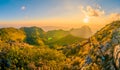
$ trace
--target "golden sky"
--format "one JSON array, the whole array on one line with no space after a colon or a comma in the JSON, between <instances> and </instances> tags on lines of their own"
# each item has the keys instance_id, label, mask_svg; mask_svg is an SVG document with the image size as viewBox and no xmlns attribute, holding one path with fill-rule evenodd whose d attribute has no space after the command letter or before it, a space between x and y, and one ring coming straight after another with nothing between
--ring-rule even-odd
<instances>
[{"instance_id":1,"label":"golden sky","mask_svg":"<svg viewBox=\"0 0 120 70\"><path fill-rule=\"evenodd\" d=\"M13 0L0 0L0 27L15 27L32 26L36 26L40 27L45 26L55 26L64 27L64 29L76 28L80 28L81 26L86 25L90 26L91 28L94 32L98 30L102 27L111 22L120 18L120 8L119 10L120 1L118 0L25 0Z\"/></svg>"}]
</instances>

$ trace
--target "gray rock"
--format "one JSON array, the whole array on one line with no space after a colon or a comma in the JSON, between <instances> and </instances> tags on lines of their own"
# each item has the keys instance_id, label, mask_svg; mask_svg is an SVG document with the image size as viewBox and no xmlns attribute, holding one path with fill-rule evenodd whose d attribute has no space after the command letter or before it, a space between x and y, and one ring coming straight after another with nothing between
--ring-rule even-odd
<instances>
[{"instance_id":1,"label":"gray rock","mask_svg":"<svg viewBox=\"0 0 120 70\"><path fill-rule=\"evenodd\" d=\"M120 45L118 45L114 47L114 55L113 53L114 61L115 63L117 68L119 69L120 67Z\"/></svg>"},{"instance_id":2,"label":"gray rock","mask_svg":"<svg viewBox=\"0 0 120 70\"><path fill-rule=\"evenodd\" d=\"M118 44L119 43L118 40L113 37L112 40L113 45L114 44Z\"/></svg>"}]
</instances>

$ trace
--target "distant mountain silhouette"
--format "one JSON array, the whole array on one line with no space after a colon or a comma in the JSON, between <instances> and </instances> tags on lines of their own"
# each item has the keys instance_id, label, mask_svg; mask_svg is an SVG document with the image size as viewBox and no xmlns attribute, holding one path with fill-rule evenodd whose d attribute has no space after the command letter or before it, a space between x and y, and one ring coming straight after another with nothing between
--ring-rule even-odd
<instances>
[{"instance_id":1,"label":"distant mountain silhouette","mask_svg":"<svg viewBox=\"0 0 120 70\"><path fill-rule=\"evenodd\" d=\"M41 26L41 28L45 31L50 31L54 30L65 29L64 27L56 26Z\"/></svg>"},{"instance_id":2,"label":"distant mountain silhouette","mask_svg":"<svg viewBox=\"0 0 120 70\"><path fill-rule=\"evenodd\" d=\"M70 32L73 36L84 38L88 38L92 35L92 31L89 26L85 26L87 25L83 26L80 28L75 29L71 29Z\"/></svg>"}]
</instances>

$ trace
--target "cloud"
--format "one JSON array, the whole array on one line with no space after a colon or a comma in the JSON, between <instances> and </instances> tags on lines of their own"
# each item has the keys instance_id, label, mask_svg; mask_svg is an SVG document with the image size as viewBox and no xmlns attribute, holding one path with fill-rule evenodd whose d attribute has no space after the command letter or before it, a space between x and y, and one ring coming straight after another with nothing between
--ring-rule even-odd
<instances>
[{"instance_id":1,"label":"cloud","mask_svg":"<svg viewBox=\"0 0 120 70\"><path fill-rule=\"evenodd\" d=\"M120 13L111 13L109 16L110 19L115 20L120 20Z\"/></svg>"},{"instance_id":2,"label":"cloud","mask_svg":"<svg viewBox=\"0 0 120 70\"><path fill-rule=\"evenodd\" d=\"M98 5L97 4L95 8L94 8L90 6L88 6L85 8L82 6L80 7L81 11L85 16L90 17L97 17L101 16L105 14L104 10L101 10L101 7Z\"/></svg>"},{"instance_id":3,"label":"cloud","mask_svg":"<svg viewBox=\"0 0 120 70\"><path fill-rule=\"evenodd\" d=\"M26 6L22 6L21 9L22 10L26 10Z\"/></svg>"}]
</instances>

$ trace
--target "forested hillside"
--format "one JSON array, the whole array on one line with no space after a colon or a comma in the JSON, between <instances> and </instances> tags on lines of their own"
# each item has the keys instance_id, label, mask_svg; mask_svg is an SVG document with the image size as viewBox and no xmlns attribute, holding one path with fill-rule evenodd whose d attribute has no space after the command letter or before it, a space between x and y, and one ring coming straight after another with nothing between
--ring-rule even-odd
<instances>
[{"instance_id":1,"label":"forested hillside","mask_svg":"<svg viewBox=\"0 0 120 70\"><path fill-rule=\"evenodd\" d=\"M83 36L79 37L71 35L70 31L66 31L59 29L61 30L53 30L46 32L42 29L38 27L23 27L19 29L22 30L26 35L26 37L24 41L29 44L39 46L43 45L47 45L51 47L53 47L57 45L60 46L68 45L76 42L79 41L85 40L86 38L81 37Z\"/></svg>"},{"instance_id":2,"label":"forested hillside","mask_svg":"<svg viewBox=\"0 0 120 70\"><path fill-rule=\"evenodd\" d=\"M63 54L62 49L66 47L65 46L69 45L73 43L85 40L85 38L76 37L71 35L69 31L59 30L54 30L46 32L42 29L38 27L23 27L19 29L14 28L10 27L8 28L1 28L0 31L0 67L1 65L0 69L6 70L7 69L14 70L18 69L19 70L40 70L38 69L46 70L50 69L55 70L59 69L62 70L64 68L65 64L66 56Z\"/></svg>"}]
</instances>

